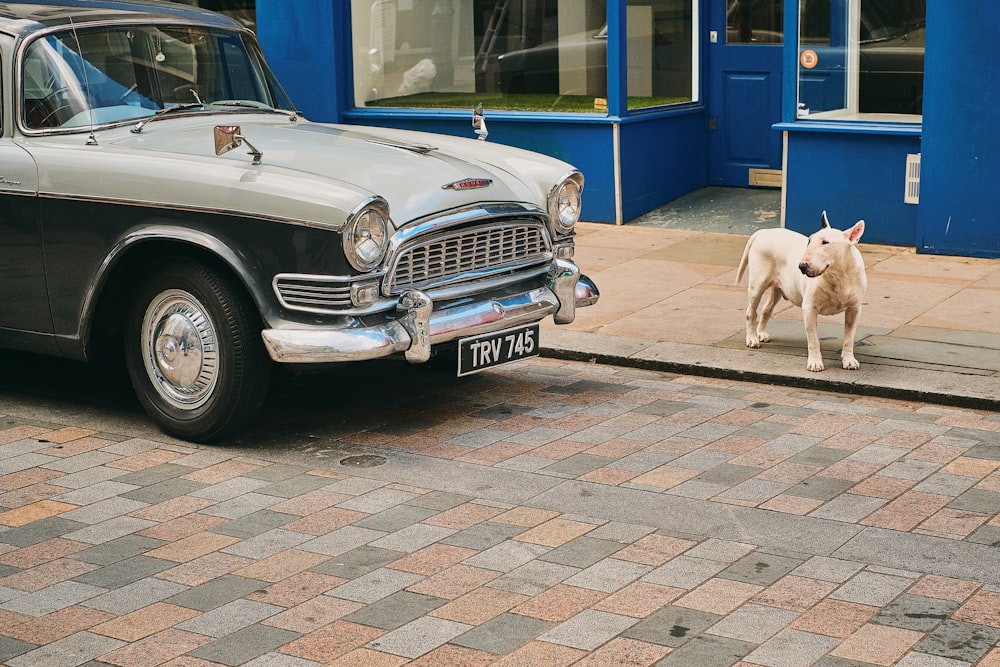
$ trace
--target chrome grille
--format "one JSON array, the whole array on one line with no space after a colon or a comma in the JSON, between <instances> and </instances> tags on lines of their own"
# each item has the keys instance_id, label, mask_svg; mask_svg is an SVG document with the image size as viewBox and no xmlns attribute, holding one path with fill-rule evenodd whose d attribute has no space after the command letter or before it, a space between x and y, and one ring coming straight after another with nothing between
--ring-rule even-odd
<instances>
[{"instance_id":1,"label":"chrome grille","mask_svg":"<svg viewBox=\"0 0 1000 667\"><path fill-rule=\"evenodd\" d=\"M278 275L274 281L274 288L281 302L288 307L297 309L314 310L343 309L352 307L350 283L340 279L318 276L288 275Z\"/></svg>"},{"instance_id":2,"label":"chrome grille","mask_svg":"<svg viewBox=\"0 0 1000 667\"><path fill-rule=\"evenodd\" d=\"M455 230L445 234L416 239L403 246L396 256L386 277L386 293L397 294L408 288L428 288L456 281L477 278L536 265L549 260L552 252L543 225L525 221L508 224L497 224L494 220L492 224Z\"/></svg>"}]
</instances>

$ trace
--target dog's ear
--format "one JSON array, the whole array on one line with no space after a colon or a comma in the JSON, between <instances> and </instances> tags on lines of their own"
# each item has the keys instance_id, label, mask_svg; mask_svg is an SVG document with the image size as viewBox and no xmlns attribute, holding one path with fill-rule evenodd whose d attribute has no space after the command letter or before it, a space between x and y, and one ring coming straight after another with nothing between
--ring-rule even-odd
<instances>
[{"instance_id":1,"label":"dog's ear","mask_svg":"<svg viewBox=\"0 0 1000 667\"><path fill-rule=\"evenodd\" d=\"M821 229L827 229L831 228L827 215L827 212L824 210L821 215Z\"/></svg>"},{"instance_id":2,"label":"dog's ear","mask_svg":"<svg viewBox=\"0 0 1000 667\"><path fill-rule=\"evenodd\" d=\"M859 241L864 232L865 224L864 220L859 220L855 225L844 233L850 243L855 244Z\"/></svg>"}]
</instances>

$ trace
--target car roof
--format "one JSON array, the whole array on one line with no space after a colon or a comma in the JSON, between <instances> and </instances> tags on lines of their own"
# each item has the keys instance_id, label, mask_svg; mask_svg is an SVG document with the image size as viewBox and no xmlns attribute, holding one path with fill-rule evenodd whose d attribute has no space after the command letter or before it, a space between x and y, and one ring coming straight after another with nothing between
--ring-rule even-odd
<instances>
[{"instance_id":1,"label":"car roof","mask_svg":"<svg viewBox=\"0 0 1000 667\"><path fill-rule=\"evenodd\" d=\"M26 2L0 3L0 32L19 37L45 28L123 20L146 21L168 21L227 28L241 28L240 24L232 19L210 11L161 0L74 0L34 1L30 0Z\"/></svg>"}]
</instances>

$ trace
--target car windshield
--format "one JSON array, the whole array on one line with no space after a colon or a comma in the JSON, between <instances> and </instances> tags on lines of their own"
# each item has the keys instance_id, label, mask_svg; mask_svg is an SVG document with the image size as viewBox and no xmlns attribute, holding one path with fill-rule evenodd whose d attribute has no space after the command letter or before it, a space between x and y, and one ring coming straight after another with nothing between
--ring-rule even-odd
<instances>
[{"instance_id":1,"label":"car windshield","mask_svg":"<svg viewBox=\"0 0 1000 667\"><path fill-rule=\"evenodd\" d=\"M169 108L217 111L269 108L291 111L293 107L264 63L257 47L240 33L185 26L127 25L121 26L71 29L46 35L31 42L24 53L22 74L23 124L28 129L83 128L142 119Z\"/></svg>"}]
</instances>

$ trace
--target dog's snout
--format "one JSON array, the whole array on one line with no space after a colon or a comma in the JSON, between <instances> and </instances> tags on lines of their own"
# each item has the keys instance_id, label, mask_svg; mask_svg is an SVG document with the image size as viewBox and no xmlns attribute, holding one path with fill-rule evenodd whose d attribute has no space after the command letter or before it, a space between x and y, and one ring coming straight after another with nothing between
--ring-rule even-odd
<instances>
[{"instance_id":1,"label":"dog's snout","mask_svg":"<svg viewBox=\"0 0 1000 667\"><path fill-rule=\"evenodd\" d=\"M808 275L809 268L809 264L805 262L800 262L798 266L798 267L802 274Z\"/></svg>"}]
</instances>

